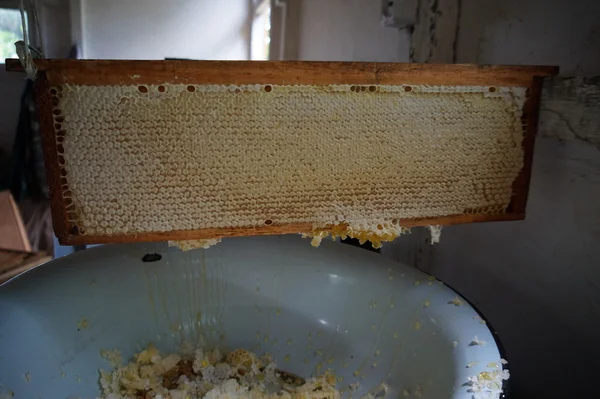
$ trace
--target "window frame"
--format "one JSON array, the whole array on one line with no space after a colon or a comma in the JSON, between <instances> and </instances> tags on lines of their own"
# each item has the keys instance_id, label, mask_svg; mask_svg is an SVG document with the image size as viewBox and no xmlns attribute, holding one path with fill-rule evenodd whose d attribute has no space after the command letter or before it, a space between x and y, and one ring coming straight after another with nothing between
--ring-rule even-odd
<instances>
[{"instance_id":1,"label":"window frame","mask_svg":"<svg viewBox=\"0 0 600 399\"><path fill-rule=\"evenodd\" d=\"M28 2L25 6L26 20L29 39L30 45L36 48L40 49L40 44L38 40L38 30L31 12L29 12L28 6ZM0 9L14 9L20 11L20 0L0 0ZM40 17L40 8L43 2L38 0L36 3L38 15L38 20ZM0 65L5 65L4 59L0 59ZM23 40L22 36L19 40Z\"/></svg>"},{"instance_id":2,"label":"window frame","mask_svg":"<svg viewBox=\"0 0 600 399\"><path fill-rule=\"evenodd\" d=\"M271 24L269 50L269 60L296 60L298 56L299 19L301 8L301 1L295 0L265 0L270 3L271 13ZM252 25L256 17L256 13L264 0L252 0L252 7L250 15L250 31L249 46L252 47ZM249 58L253 57L250 51L249 53Z\"/></svg>"}]
</instances>

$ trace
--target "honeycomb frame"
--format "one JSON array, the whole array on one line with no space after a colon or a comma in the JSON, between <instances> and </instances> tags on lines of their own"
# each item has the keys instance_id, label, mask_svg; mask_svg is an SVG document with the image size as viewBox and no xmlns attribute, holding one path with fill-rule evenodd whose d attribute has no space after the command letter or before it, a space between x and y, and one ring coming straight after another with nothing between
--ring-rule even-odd
<instances>
[{"instance_id":1,"label":"honeycomb frame","mask_svg":"<svg viewBox=\"0 0 600 399\"><path fill-rule=\"evenodd\" d=\"M524 219L542 77L556 74L557 68L373 63L167 61L105 61L43 60L36 63L39 69L36 86L55 232L61 244L83 244L132 241L199 240L246 235L329 232L386 241L395 237L406 227ZM166 155L193 142L206 143L222 130L225 140L241 140L240 126L259 126L237 144L255 150L233 154L219 144L216 157L204 154L211 166L201 172L222 171L217 183L226 187L211 199L213 208L189 205L178 210L168 204L184 202L180 193L188 186L178 176L189 172L172 158L161 158L162 166L170 171L150 184L131 169L114 167L131 155L131 151L101 150L94 138L103 137L113 146L110 134L121 131L130 117L134 115L127 137L136 141L140 159L155 160L149 141L162 140ZM270 173L270 166L256 160L256 151L274 150L263 144L270 135L274 142L283 134L303 132L308 123L309 146L298 146L301 160L310 148L324 148L322 156L309 159L318 163L311 173L303 164L277 164L286 174ZM399 115L410 122L413 115L404 111L412 106L423 126L398 132L413 153L432 154L430 163L406 179L394 179L400 170L410 168L407 159L387 151L383 143L394 139L394 123L402 122L385 116L392 114L396 103ZM320 175L318 171L341 167L356 173L350 161L326 160L333 154L350 154L361 165L367 179L345 178L342 173ZM276 130L252 118L275 118L268 108L284 104L278 111L288 117L274 121L281 125L294 118L291 109L304 114L305 120L294 120L296 130ZM337 151L330 138L346 132L345 140L360 142L360 149ZM446 169L468 151L482 158L456 170ZM240 185L235 173L245 176L244 167L254 168L257 185ZM369 165L360 154L377 155L379 150L391 161L390 171L380 158ZM316 175L322 176L322 195L305 181ZM205 191L202 184L194 186L191 194L201 200L214 191ZM482 180L496 190L491 201L486 200ZM221 122L197 125L210 111ZM228 113L234 103L245 116L238 121ZM177 147L176 134L169 138L166 132L184 132L184 145ZM428 195L399 196L409 186ZM127 117L112 121L111 115L118 105ZM239 204L240 193L252 192L254 186L261 189ZM152 119L166 107L173 112L164 119ZM371 123L354 129L360 114ZM475 143L460 146L461 132ZM145 212L133 212L142 204L154 204ZM75 116L85 113L91 122L85 124ZM238 164L236 168L226 168L235 154ZM455 178L472 174L479 176L473 181ZM183 126L190 119L196 122L193 128ZM291 178L294 168L305 172ZM140 139L142 130L153 139ZM197 158L183 156L183 161L192 162ZM335 112L343 114L336 125ZM152 112L140 111L140 103ZM447 131L455 135L444 141ZM204 167L200 161L191 169ZM381 175L386 184L376 183ZM366 193L358 194L361 183ZM188 101L181 111L176 107ZM373 140L358 140L364 135ZM434 126L431 120L443 120ZM111 170L112 177L102 173Z\"/></svg>"}]
</instances>

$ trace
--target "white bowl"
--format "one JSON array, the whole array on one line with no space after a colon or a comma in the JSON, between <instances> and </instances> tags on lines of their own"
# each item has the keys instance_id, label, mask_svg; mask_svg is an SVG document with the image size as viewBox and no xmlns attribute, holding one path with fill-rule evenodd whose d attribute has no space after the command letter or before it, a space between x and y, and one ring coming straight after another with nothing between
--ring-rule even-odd
<instances>
[{"instance_id":1,"label":"white bowl","mask_svg":"<svg viewBox=\"0 0 600 399\"><path fill-rule=\"evenodd\" d=\"M102 349L119 349L127 358L151 342L164 351L176 351L183 340L196 342L201 335L209 346L217 345L225 350L241 347L260 353L271 352L281 369L306 377L318 370L332 369L341 379L340 388L359 381L359 390L351 396L357 398L384 382L389 385L388 397L407 395L429 398L472 398L472 387L465 385L469 377L499 369L501 356L493 335L475 310L466 301L460 306L450 303L457 295L454 291L416 269L382 259L379 255L340 243L323 242L319 248L310 247L309 241L296 236L227 239L211 249L184 252L161 243L110 245L93 248L46 264L10 281L0 288L0 393L12 393L16 399L94 398L99 395L98 368L110 368L98 352ZM142 262L144 254L159 253L163 259L153 262ZM471 345L475 335L486 344Z\"/></svg>"}]
</instances>

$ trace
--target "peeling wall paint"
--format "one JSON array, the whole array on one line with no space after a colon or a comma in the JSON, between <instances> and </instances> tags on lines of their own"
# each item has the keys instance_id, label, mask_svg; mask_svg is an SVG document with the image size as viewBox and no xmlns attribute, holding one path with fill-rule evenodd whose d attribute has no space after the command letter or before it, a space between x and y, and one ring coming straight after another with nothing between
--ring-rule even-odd
<instances>
[{"instance_id":1,"label":"peeling wall paint","mask_svg":"<svg viewBox=\"0 0 600 399\"><path fill-rule=\"evenodd\" d=\"M419 0L417 4L416 17L416 22L412 34L410 52L410 58L411 62L425 63L451 63L456 62L456 48L460 31L460 24L457 22L461 19L462 7L462 0Z\"/></svg>"},{"instance_id":2,"label":"peeling wall paint","mask_svg":"<svg viewBox=\"0 0 600 399\"><path fill-rule=\"evenodd\" d=\"M540 135L562 139L577 139L595 145L600 151L600 75L593 77L554 78L544 80L538 130Z\"/></svg>"}]
</instances>

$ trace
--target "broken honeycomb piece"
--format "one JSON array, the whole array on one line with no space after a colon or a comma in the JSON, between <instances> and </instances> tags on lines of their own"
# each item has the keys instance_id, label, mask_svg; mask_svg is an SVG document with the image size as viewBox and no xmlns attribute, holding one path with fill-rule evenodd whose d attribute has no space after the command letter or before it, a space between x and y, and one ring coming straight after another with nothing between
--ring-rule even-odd
<instances>
[{"instance_id":1,"label":"broken honeycomb piece","mask_svg":"<svg viewBox=\"0 0 600 399\"><path fill-rule=\"evenodd\" d=\"M252 353L244 349L238 349L230 352L226 355L226 362L232 366L249 370L250 370L253 364L260 368L262 366L262 362Z\"/></svg>"}]
</instances>

